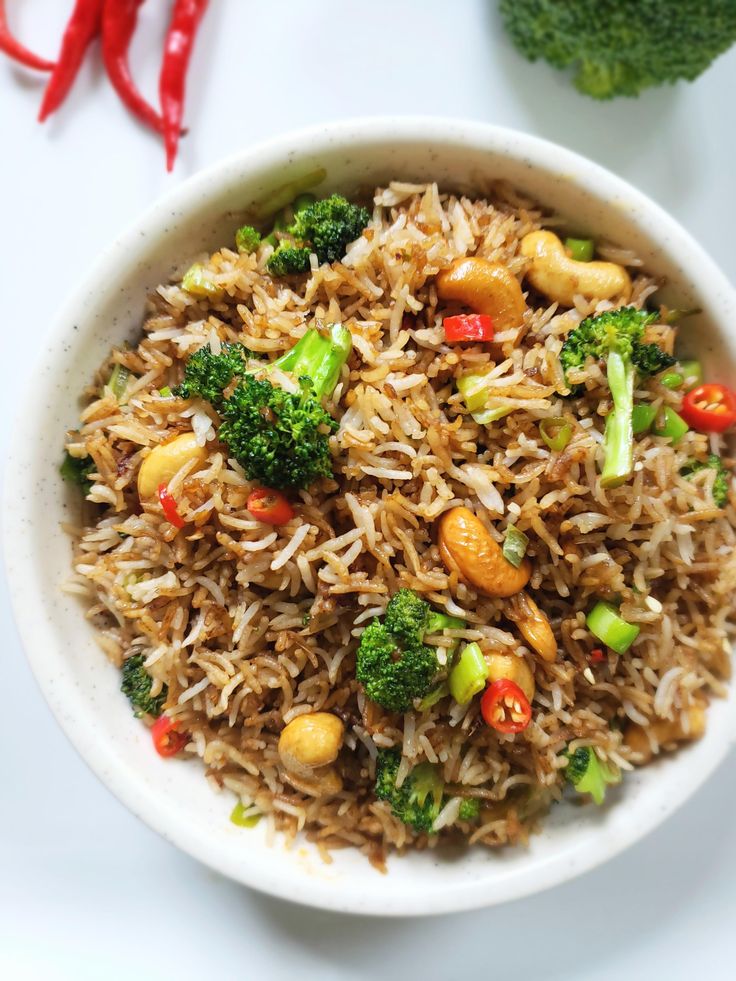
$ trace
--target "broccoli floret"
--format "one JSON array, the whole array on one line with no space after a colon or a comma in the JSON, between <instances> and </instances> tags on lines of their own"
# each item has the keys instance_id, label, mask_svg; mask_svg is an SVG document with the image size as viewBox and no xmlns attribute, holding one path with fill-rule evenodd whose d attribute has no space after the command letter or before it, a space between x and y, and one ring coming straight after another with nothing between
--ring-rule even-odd
<instances>
[{"instance_id":1,"label":"broccoli floret","mask_svg":"<svg viewBox=\"0 0 736 981\"><path fill-rule=\"evenodd\" d=\"M736 4L731 0L610 0L501 0L501 13L514 43L529 60L544 59L556 68L574 70L574 85L583 93L598 99L638 95L646 87L696 78L736 40Z\"/></svg>"},{"instance_id":2,"label":"broccoli floret","mask_svg":"<svg viewBox=\"0 0 736 981\"><path fill-rule=\"evenodd\" d=\"M66 450L64 459L59 469L60 474L64 480L70 483L75 484L81 488L85 496L89 493L92 483L90 479L90 474L95 471L95 465L93 460L89 455L81 458L74 457Z\"/></svg>"},{"instance_id":3,"label":"broccoli floret","mask_svg":"<svg viewBox=\"0 0 736 981\"><path fill-rule=\"evenodd\" d=\"M572 754L568 756L568 763L565 769L565 777L579 793L590 793L595 803L599 805L603 803L607 786L616 784L621 781L621 774L618 768L602 763L591 747L580 747Z\"/></svg>"},{"instance_id":4,"label":"broccoli floret","mask_svg":"<svg viewBox=\"0 0 736 981\"><path fill-rule=\"evenodd\" d=\"M404 823L411 826L418 832L432 833L433 825L442 807L444 783L437 768L429 763L422 763L414 767L406 777L400 788L396 788L396 778L402 755L396 750L379 750L378 754L375 793L378 799L386 801L390 804L392 813Z\"/></svg>"},{"instance_id":5,"label":"broccoli floret","mask_svg":"<svg viewBox=\"0 0 736 981\"><path fill-rule=\"evenodd\" d=\"M705 461L691 460L680 471L681 475L688 478L705 469L712 469L716 471L712 489L712 496L714 504L720 508L724 508L728 500L729 482L730 475L718 454L710 454Z\"/></svg>"},{"instance_id":6,"label":"broccoli floret","mask_svg":"<svg viewBox=\"0 0 736 981\"><path fill-rule=\"evenodd\" d=\"M645 327L658 319L658 315L630 307L626 307L587 318L568 335L561 350L560 361L566 376L570 368L583 368L588 358L604 360L607 366L607 379L614 405L607 417L604 441L605 462L601 477L602 486L615 487L627 480L633 469L633 429L632 422L634 382L637 369L643 376L660 371L675 363L675 359L661 350L657 345L641 343ZM571 397L578 396L583 391L582 386L570 385Z\"/></svg>"},{"instance_id":7,"label":"broccoli floret","mask_svg":"<svg viewBox=\"0 0 736 981\"><path fill-rule=\"evenodd\" d=\"M244 225L236 231L235 239L236 247L240 253L251 253L257 250L261 242L261 234L252 226L248 225Z\"/></svg>"},{"instance_id":8,"label":"broccoli floret","mask_svg":"<svg viewBox=\"0 0 736 981\"><path fill-rule=\"evenodd\" d=\"M144 665L145 657L141 654L127 658L124 662L122 668L121 690L129 700L137 718L145 714L157 717L161 714L169 690L165 684L160 692L156 697L151 698L152 679L145 669Z\"/></svg>"},{"instance_id":9,"label":"broccoli floret","mask_svg":"<svg viewBox=\"0 0 736 981\"><path fill-rule=\"evenodd\" d=\"M333 325L328 332L310 328L292 349L262 370L264 375L277 368L299 381L299 391L291 392L272 384L267 378L245 374L221 409L223 421L219 434L249 478L272 488L307 487L319 476L332 476L332 460L329 448L329 435L337 430L338 424L323 407L321 399L332 394L352 347L351 331L341 325Z\"/></svg>"},{"instance_id":10,"label":"broccoli floret","mask_svg":"<svg viewBox=\"0 0 736 981\"><path fill-rule=\"evenodd\" d=\"M462 821L476 821L480 814L480 800L477 798L464 798L459 808L458 819Z\"/></svg>"},{"instance_id":11,"label":"broccoli floret","mask_svg":"<svg viewBox=\"0 0 736 981\"><path fill-rule=\"evenodd\" d=\"M465 626L464 621L431 610L429 604L411 590L401 589L390 599L384 621L376 620L364 630L357 654L356 677L363 685L368 697L390 711L405 712L410 709L414 700L423 698L430 690L440 667L435 650L422 642L426 633L438 633L444 628L457 629Z\"/></svg>"},{"instance_id":12,"label":"broccoli floret","mask_svg":"<svg viewBox=\"0 0 736 981\"><path fill-rule=\"evenodd\" d=\"M223 403L223 393L234 377L244 372L246 358L254 356L243 345L225 343L219 354L214 354L208 345L203 346L190 357L186 363L184 381L173 391L176 396L182 398L201 398L218 407Z\"/></svg>"},{"instance_id":13,"label":"broccoli floret","mask_svg":"<svg viewBox=\"0 0 736 981\"><path fill-rule=\"evenodd\" d=\"M329 263L342 259L348 245L359 237L370 220L370 214L367 209L351 203L339 195L334 195L318 201L295 201L293 220L285 228L285 236L267 262L267 269L272 275L279 276L306 272L309 268L309 255L315 253L320 263Z\"/></svg>"}]
</instances>

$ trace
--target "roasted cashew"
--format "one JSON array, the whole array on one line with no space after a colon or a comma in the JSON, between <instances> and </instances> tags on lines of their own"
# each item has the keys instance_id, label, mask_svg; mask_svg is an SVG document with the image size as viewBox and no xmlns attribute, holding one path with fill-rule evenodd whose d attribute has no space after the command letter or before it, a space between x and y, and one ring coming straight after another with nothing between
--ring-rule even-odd
<instances>
[{"instance_id":1,"label":"roasted cashew","mask_svg":"<svg viewBox=\"0 0 736 981\"><path fill-rule=\"evenodd\" d=\"M442 299L454 301L470 307L474 312L490 315L497 330L501 331L517 327L522 323L526 305L518 280L504 265L479 257L459 258L436 276L437 295Z\"/></svg>"},{"instance_id":2,"label":"roasted cashew","mask_svg":"<svg viewBox=\"0 0 736 981\"><path fill-rule=\"evenodd\" d=\"M588 300L611 300L615 298L626 304L631 295L631 280L626 270L618 264L600 261L584 262L574 260L567 255L563 244L554 232L539 230L527 234L521 241L520 254L531 260L525 276L535 288L549 299L569 307L573 305L575 295L579 294Z\"/></svg>"},{"instance_id":3,"label":"roasted cashew","mask_svg":"<svg viewBox=\"0 0 736 981\"><path fill-rule=\"evenodd\" d=\"M479 519L467 507L457 507L441 515L438 537L440 555L448 571L456 572L480 591L491 597L509 597L519 592L527 583L531 575L531 565L525 558L517 569L503 555L501 548L491 536Z\"/></svg>"},{"instance_id":4,"label":"roasted cashew","mask_svg":"<svg viewBox=\"0 0 736 981\"><path fill-rule=\"evenodd\" d=\"M557 643L547 617L538 607L532 598L526 592L519 592L504 608L505 615L517 625L524 638L535 651L547 662L554 662L557 655Z\"/></svg>"},{"instance_id":5,"label":"roasted cashew","mask_svg":"<svg viewBox=\"0 0 736 981\"><path fill-rule=\"evenodd\" d=\"M535 683L534 676L525 659L518 655L507 655L494 652L484 655L489 671L489 681L493 682L504 679L512 681L520 687L530 704L534 696L535 690Z\"/></svg>"},{"instance_id":6,"label":"roasted cashew","mask_svg":"<svg viewBox=\"0 0 736 981\"><path fill-rule=\"evenodd\" d=\"M297 716L285 726L280 735L278 749L283 765L292 773L305 778L312 778L315 769L322 767L334 762L342 746L344 735L344 724L337 716L326 712L315 712Z\"/></svg>"},{"instance_id":7,"label":"roasted cashew","mask_svg":"<svg viewBox=\"0 0 736 981\"><path fill-rule=\"evenodd\" d=\"M286 777L293 787L300 792L312 797L318 798L336 795L342 790L343 783L341 778L333 766L326 766L315 770L310 777L303 777L287 772Z\"/></svg>"},{"instance_id":8,"label":"roasted cashew","mask_svg":"<svg viewBox=\"0 0 736 981\"><path fill-rule=\"evenodd\" d=\"M184 465L191 461L202 463L207 459L207 448L198 444L194 433L184 433L164 443L155 446L143 462L139 471L137 485L140 499L153 498L161 484L167 484Z\"/></svg>"},{"instance_id":9,"label":"roasted cashew","mask_svg":"<svg viewBox=\"0 0 736 981\"><path fill-rule=\"evenodd\" d=\"M657 720L646 727L635 724L629 725L624 733L623 741L624 745L641 756L640 765L649 762L654 756L647 733L651 733L659 745L660 750L668 744L696 740L702 737L705 731L706 723L706 714L703 706L697 705L690 707L687 711L689 726L687 733L683 727L680 716L673 720Z\"/></svg>"}]
</instances>

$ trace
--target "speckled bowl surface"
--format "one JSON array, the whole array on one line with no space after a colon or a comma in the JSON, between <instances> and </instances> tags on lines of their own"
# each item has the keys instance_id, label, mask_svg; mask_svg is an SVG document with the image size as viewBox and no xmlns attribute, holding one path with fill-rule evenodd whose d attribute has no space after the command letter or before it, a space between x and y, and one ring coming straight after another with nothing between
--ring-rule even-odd
<instances>
[{"instance_id":1,"label":"speckled bowl surface","mask_svg":"<svg viewBox=\"0 0 736 981\"><path fill-rule=\"evenodd\" d=\"M663 297L675 306L703 307L695 336L683 338L682 348L703 358L710 376L725 381L736 376L735 294L714 263L677 223L641 193L590 161L541 139L485 125L434 119L389 118L335 124L292 134L233 156L178 186L110 245L57 317L25 404L16 416L17 434L6 471L4 526L6 563L16 616L30 663L47 700L68 737L101 780L131 810L168 840L223 874L268 893L318 907L347 912L390 915L433 914L499 903L551 887L607 860L656 827L697 789L725 755L736 734L736 697L713 703L705 739L626 779L601 809L560 804L527 849L430 851L390 859L388 877L378 873L357 852L337 851L332 864L324 864L309 843L266 845L262 824L247 832L228 822L233 797L212 792L198 761L162 760L152 751L148 731L134 719L118 688L119 674L98 649L79 603L59 590L70 564L70 543L59 525L75 518L77 506L49 461L59 458L65 430L77 424L80 379L88 379L112 346L137 335L147 292L194 254L231 240L240 212L273 199L279 187L321 167L327 171L321 190L350 192L394 179L439 182L441 187L482 194L492 180L506 179L569 219L574 227L637 250L648 270L668 280Z\"/></svg>"}]
</instances>

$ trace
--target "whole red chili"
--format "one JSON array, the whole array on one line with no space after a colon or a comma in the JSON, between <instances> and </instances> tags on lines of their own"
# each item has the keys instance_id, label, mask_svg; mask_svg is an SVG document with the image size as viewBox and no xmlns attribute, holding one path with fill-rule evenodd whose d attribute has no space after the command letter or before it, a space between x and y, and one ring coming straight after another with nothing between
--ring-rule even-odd
<instances>
[{"instance_id":1,"label":"whole red chili","mask_svg":"<svg viewBox=\"0 0 736 981\"><path fill-rule=\"evenodd\" d=\"M157 132L163 132L163 121L159 113L150 105L139 91L132 78L129 65L129 49L138 18L138 9L145 0L104 0L102 19L102 43L103 57L108 77L121 100L131 112L145 124Z\"/></svg>"},{"instance_id":2,"label":"whole red chili","mask_svg":"<svg viewBox=\"0 0 736 981\"><path fill-rule=\"evenodd\" d=\"M288 500L281 492L267 488L258 488L251 492L247 499L246 507L256 519L264 523L279 526L288 523L294 516L294 511Z\"/></svg>"},{"instance_id":3,"label":"whole red chili","mask_svg":"<svg viewBox=\"0 0 736 981\"><path fill-rule=\"evenodd\" d=\"M185 522L179 513L175 499L169 492L166 483L161 483L158 488L158 495L162 508L165 517L168 522L178 529L184 528Z\"/></svg>"},{"instance_id":4,"label":"whole red chili","mask_svg":"<svg viewBox=\"0 0 736 981\"><path fill-rule=\"evenodd\" d=\"M173 757L183 749L189 739L187 734L176 730L177 723L167 715L163 714L156 719L151 728L151 734L154 746L159 755L165 758Z\"/></svg>"},{"instance_id":5,"label":"whole red chili","mask_svg":"<svg viewBox=\"0 0 736 981\"><path fill-rule=\"evenodd\" d=\"M77 0L73 11L65 29L59 56L45 91L38 118L41 123L62 104L74 82L88 47L100 31L103 0Z\"/></svg>"},{"instance_id":6,"label":"whole red chili","mask_svg":"<svg viewBox=\"0 0 736 981\"><path fill-rule=\"evenodd\" d=\"M54 69L54 63L40 57L21 44L11 33L7 21L5 6L5 0L0 0L0 50L17 62L27 67L42 71L50 71Z\"/></svg>"},{"instance_id":7,"label":"whole red chili","mask_svg":"<svg viewBox=\"0 0 736 981\"><path fill-rule=\"evenodd\" d=\"M159 81L160 97L163 116L167 166L170 172L173 168L177 153L182 124L187 71L198 28L208 6L209 0L175 0L172 16L165 42L163 62Z\"/></svg>"},{"instance_id":8,"label":"whole red chili","mask_svg":"<svg viewBox=\"0 0 736 981\"><path fill-rule=\"evenodd\" d=\"M509 679L504 678L496 681L489 685L481 699L481 713L486 723L493 728L503 733L517 733L525 729L531 720L532 710L529 702L521 688L514 682Z\"/></svg>"}]
</instances>

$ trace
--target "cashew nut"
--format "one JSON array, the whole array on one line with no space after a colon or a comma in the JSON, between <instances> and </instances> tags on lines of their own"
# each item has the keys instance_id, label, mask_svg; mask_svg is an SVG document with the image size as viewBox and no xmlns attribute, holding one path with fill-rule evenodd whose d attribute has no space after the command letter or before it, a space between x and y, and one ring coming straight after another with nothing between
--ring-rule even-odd
<instances>
[{"instance_id":1,"label":"cashew nut","mask_svg":"<svg viewBox=\"0 0 736 981\"><path fill-rule=\"evenodd\" d=\"M668 744L696 740L702 737L705 731L706 723L706 715L704 707L700 705L694 705L687 710L688 728L686 733L680 716L673 720L657 720L646 727L635 724L629 725L624 733L623 741L624 745L641 756L640 765L649 762L654 754L649 740L648 733L652 735L661 749Z\"/></svg>"},{"instance_id":2,"label":"cashew nut","mask_svg":"<svg viewBox=\"0 0 736 981\"><path fill-rule=\"evenodd\" d=\"M309 780L315 776L314 771L334 762L341 748L344 736L344 723L336 716L325 711L299 715L286 725L280 735L277 748L283 764L291 773Z\"/></svg>"},{"instance_id":3,"label":"cashew nut","mask_svg":"<svg viewBox=\"0 0 736 981\"><path fill-rule=\"evenodd\" d=\"M506 655L495 652L484 655L489 672L489 680L493 682L504 679L512 681L519 686L530 703L534 697L535 689L535 683L534 676L525 659L517 655Z\"/></svg>"},{"instance_id":4,"label":"cashew nut","mask_svg":"<svg viewBox=\"0 0 736 981\"><path fill-rule=\"evenodd\" d=\"M476 312L491 315L496 328L501 331L517 327L522 323L526 305L518 280L504 265L479 257L458 258L447 268L441 271L436 278L437 293L441 299L455 301L468 306Z\"/></svg>"},{"instance_id":5,"label":"cashew nut","mask_svg":"<svg viewBox=\"0 0 736 981\"><path fill-rule=\"evenodd\" d=\"M525 276L536 289L550 299L569 307L573 305L575 295L579 294L589 300L611 300L617 297L623 304L629 300L632 287L630 278L626 270L618 264L600 261L584 262L574 260L566 253L563 243L553 232L540 230L529 233L521 240L520 254L531 260Z\"/></svg>"},{"instance_id":6,"label":"cashew nut","mask_svg":"<svg viewBox=\"0 0 736 981\"><path fill-rule=\"evenodd\" d=\"M505 608L504 612L509 619L516 623L523 637L536 652L547 662L554 662L557 655L557 643L547 617L538 607L534 600L526 592L522 592L512 598Z\"/></svg>"},{"instance_id":7,"label":"cashew nut","mask_svg":"<svg viewBox=\"0 0 736 981\"><path fill-rule=\"evenodd\" d=\"M478 590L492 597L509 597L519 592L527 583L531 574L531 565L525 558L517 569L503 555L501 548L491 536L479 519L467 507L458 507L444 513L440 519L438 538L440 555L448 571L458 573Z\"/></svg>"},{"instance_id":8,"label":"cashew nut","mask_svg":"<svg viewBox=\"0 0 736 981\"><path fill-rule=\"evenodd\" d=\"M320 798L338 794L342 790L343 781L333 766L325 766L314 771L310 777L302 777L292 773L287 773L287 778L295 789L311 797Z\"/></svg>"},{"instance_id":9,"label":"cashew nut","mask_svg":"<svg viewBox=\"0 0 736 981\"><path fill-rule=\"evenodd\" d=\"M162 444L156 445L143 462L138 475L138 492L141 499L153 497L162 483L167 484L184 465L193 460L203 464L207 457L207 448L197 444L195 433L184 433Z\"/></svg>"}]
</instances>

